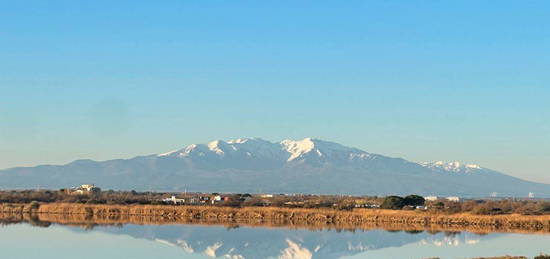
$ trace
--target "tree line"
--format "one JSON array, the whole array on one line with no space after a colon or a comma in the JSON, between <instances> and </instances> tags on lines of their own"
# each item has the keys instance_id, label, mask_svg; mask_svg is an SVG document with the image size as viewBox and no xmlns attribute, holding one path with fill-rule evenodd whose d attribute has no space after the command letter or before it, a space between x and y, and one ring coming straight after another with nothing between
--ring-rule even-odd
<instances>
[{"instance_id":1,"label":"tree line","mask_svg":"<svg viewBox=\"0 0 550 259\"><path fill-rule=\"evenodd\" d=\"M275 195L225 194L228 200L214 205L208 203L199 205L240 207L255 207L259 206L268 207L313 208L327 208L341 210L368 209L417 210L429 212L450 214L466 212L479 215L521 214L526 215L539 215L550 214L550 202L542 200L522 199L478 200L469 200L458 202L445 200L427 201L421 196L417 195L380 197L376 196L315 195ZM50 203L55 202L93 204L107 204L126 205L130 204L155 205L164 204L161 199L176 195L184 195L180 193L158 192L116 191L109 190L98 193L82 194L70 194L63 190L16 190L12 191L0 191L0 203ZM189 195L215 195L198 193Z\"/></svg>"}]
</instances>

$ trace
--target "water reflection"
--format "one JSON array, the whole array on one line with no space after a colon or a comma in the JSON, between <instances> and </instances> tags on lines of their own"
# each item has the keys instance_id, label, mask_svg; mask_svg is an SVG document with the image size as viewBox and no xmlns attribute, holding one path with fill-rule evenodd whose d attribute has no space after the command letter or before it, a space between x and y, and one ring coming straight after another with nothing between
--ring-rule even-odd
<instances>
[{"instance_id":1,"label":"water reflection","mask_svg":"<svg viewBox=\"0 0 550 259\"><path fill-rule=\"evenodd\" d=\"M427 239L432 234L426 233L407 234L403 232L390 232L382 230L364 231L358 231L354 232L346 231L341 232L329 230L316 231L279 229L253 228L248 227L229 229L217 226L176 226L172 225L150 226L128 225L121 228L111 228L99 227L100 230L114 234L126 234L137 238L141 238L181 247L184 250L191 253L198 252L214 257L239 258L274 258L278 257L287 258L338 258L367 251L389 247L398 247L407 244Z\"/></svg>"},{"instance_id":2,"label":"water reflection","mask_svg":"<svg viewBox=\"0 0 550 259\"><path fill-rule=\"evenodd\" d=\"M414 230L401 231L369 230L348 231L250 227L211 225L145 225L127 224L109 225L89 224L74 226L55 224L34 219L25 221L25 225L14 225L18 220L3 220L5 227L0 230L0 238L5 238L5 230L13 227L26 229L29 233L22 242L32 242L33 233L66 230L61 235L68 239L73 239L67 236L86 236L100 233L103 239L129 238L130 242L145 241L157 249L157 258L168 258L168 253L172 257L175 248L180 258L229 258L233 259L256 258L422 258L437 256L441 258L461 258L479 256L489 256L509 254L533 256L542 252L549 252L550 235L538 235L494 233L481 235L468 232L449 231L445 232ZM43 258L65 258L47 254ZM105 253L105 247L91 243L90 248L100 246ZM3 243L0 247L4 251Z\"/></svg>"}]
</instances>

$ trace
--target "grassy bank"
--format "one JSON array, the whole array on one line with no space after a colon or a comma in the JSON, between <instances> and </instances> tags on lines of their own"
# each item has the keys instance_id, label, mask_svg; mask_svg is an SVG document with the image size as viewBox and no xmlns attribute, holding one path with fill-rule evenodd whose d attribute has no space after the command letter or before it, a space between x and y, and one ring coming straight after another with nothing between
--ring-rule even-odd
<instances>
[{"instance_id":1,"label":"grassy bank","mask_svg":"<svg viewBox=\"0 0 550 259\"><path fill-rule=\"evenodd\" d=\"M415 211L405 211L370 209L356 209L349 211L326 209L284 208L272 207L250 207L240 208L205 206L136 205L108 205L65 203L55 203L35 204L4 204L0 206L1 218L18 217L67 224L122 224L126 223L143 224L168 224L172 223L221 224L231 225L238 224L261 226L312 228L369 229L378 228L415 231L420 230L447 231L496 232L533 232L550 233L550 215L531 216L514 214L508 215L476 215L467 213L451 214L443 214Z\"/></svg>"}]
</instances>

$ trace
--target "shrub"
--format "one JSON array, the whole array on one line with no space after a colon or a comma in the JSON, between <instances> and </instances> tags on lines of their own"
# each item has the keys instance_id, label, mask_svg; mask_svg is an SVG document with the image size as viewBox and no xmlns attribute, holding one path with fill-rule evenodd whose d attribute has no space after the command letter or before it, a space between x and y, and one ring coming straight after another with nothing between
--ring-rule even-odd
<instances>
[{"instance_id":1,"label":"shrub","mask_svg":"<svg viewBox=\"0 0 550 259\"><path fill-rule=\"evenodd\" d=\"M417 206L422 206L425 204L425 200L422 196L414 195L409 195L405 197L403 201L404 203L404 205Z\"/></svg>"},{"instance_id":2,"label":"shrub","mask_svg":"<svg viewBox=\"0 0 550 259\"><path fill-rule=\"evenodd\" d=\"M380 206L380 208L385 209L391 209L398 210L403 208L404 206L404 198L403 198L399 196L389 196L385 198L383 202Z\"/></svg>"},{"instance_id":3,"label":"shrub","mask_svg":"<svg viewBox=\"0 0 550 259\"><path fill-rule=\"evenodd\" d=\"M539 211L542 213L546 213L550 212L550 202L541 202L539 206Z\"/></svg>"}]
</instances>

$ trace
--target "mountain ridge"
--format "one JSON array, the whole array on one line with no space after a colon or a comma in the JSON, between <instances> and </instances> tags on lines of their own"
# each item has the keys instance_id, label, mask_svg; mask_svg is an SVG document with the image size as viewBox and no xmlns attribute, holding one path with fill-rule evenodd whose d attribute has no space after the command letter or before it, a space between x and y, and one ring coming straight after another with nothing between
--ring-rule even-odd
<instances>
[{"instance_id":1,"label":"mountain ridge","mask_svg":"<svg viewBox=\"0 0 550 259\"><path fill-rule=\"evenodd\" d=\"M418 163L368 152L336 143L313 138L272 142L259 138L239 138L226 141L218 140L203 144L192 144L174 151L125 159L118 159L103 161L79 160L63 165L45 165L34 167L23 167L0 170L0 188L32 188L38 185L48 188L61 188L87 182L93 182L105 188L146 190L150 189L176 191L184 190L238 192L261 192L348 194L369 194L378 195L415 193L429 195L487 196L491 193L498 193L503 196L518 196L525 197L531 192L544 197L550 197L550 185L527 181L476 165L451 162Z\"/></svg>"}]
</instances>

